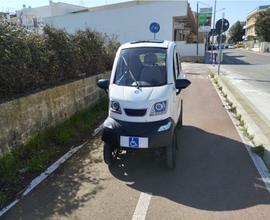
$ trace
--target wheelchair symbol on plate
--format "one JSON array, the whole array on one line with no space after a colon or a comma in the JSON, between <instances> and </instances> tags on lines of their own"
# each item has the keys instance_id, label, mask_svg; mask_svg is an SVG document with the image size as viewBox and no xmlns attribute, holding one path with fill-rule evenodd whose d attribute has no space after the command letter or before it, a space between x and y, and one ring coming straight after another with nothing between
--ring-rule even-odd
<instances>
[{"instance_id":1,"label":"wheelchair symbol on plate","mask_svg":"<svg viewBox=\"0 0 270 220\"><path fill-rule=\"evenodd\" d=\"M129 140L129 147L138 148L139 146L139 138L135 137L130 137Z\"/></svg>"}]
</instances>

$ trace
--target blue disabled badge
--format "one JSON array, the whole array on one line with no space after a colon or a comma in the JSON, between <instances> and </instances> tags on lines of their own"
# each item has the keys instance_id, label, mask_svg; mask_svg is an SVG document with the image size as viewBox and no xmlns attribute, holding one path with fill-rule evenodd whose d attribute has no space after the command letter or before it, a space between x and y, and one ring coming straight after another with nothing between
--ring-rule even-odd
<instances>
[{"instance_id":1,"label":"blue disabled badge","mask_svg":"<svg viewBox=\"0 0 270 220\"><path fill-rule=\"evenodd\" d=\"M139 138L137 137L129 137L129 147L136 148L140 147L139 146Z\"/></svg>"}]
</instances>

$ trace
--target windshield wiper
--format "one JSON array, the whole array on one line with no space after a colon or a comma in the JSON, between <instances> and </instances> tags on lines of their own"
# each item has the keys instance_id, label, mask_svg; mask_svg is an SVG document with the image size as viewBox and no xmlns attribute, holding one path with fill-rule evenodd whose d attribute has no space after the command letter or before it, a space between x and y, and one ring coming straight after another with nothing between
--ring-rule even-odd
<instances>
[{"instance_id":1,"label":"windshield wiper","mask_svg":"<svg viewBox=\"0 0 270 220\"><path fill-rule=\"evenodd\" d=\"M125 64L128 69L128 71L131 77L134 81L136 84L138 90L140 87L139 83L134 76L129 67L125 58L124 57L123 55L122 58Z\"/></svg>"}]
</instances>

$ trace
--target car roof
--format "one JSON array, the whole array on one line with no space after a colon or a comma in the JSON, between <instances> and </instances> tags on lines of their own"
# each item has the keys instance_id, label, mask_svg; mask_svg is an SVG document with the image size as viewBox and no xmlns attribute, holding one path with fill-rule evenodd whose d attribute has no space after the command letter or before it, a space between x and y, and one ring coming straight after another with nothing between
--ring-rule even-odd
<instances>
[{"instance_id":1,"label":"car roof","mask_svg":"<svg viewBox=\"0 0 270 220\"><path fill-rule=\"evenodd\" d=\"M121 46L121 49L133 48L142 47L151 47L164 48L168 48L173 45L175 44L175 43L171 41L155 40L140 40L138 41L133 41L126 43Z\"/></svg>"}]
</instances>

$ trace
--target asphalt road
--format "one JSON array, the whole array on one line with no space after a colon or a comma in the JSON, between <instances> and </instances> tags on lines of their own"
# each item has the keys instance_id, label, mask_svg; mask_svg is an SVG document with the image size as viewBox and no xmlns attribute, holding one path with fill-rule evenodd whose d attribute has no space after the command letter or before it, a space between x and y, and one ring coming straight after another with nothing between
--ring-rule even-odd
<instances>
[{"instance_id":1,"label":"asphalt road","mask_svg":"<svg viewBox=\"0 0 270 220\"><path fill-rule=\"evenodd\" d=\"M229 72L233 72L241 76L237 80L242 80L246 82L256 89L262 90L270 94L270 55L261 55L257 53L252 52L238 49L229 49L224 51L224 60L223 64L224 64L223 68L227 71L226 74L232 74Z\"/></svg>"},{"instance_id":2,"label":"asphalt road","mask_svg":"<svg viewBox=\"0 0 270 220\"><path fill-rule=\"evenodd\" d=\"M192 80L192 84L184 93L184 126L178 131L179 151L177 151L177 163L176 168L173 172L165 168L162 158L151 153L143 152L135 154L122 154L114 167L109 168L102 162L102 144L100 138L95 138L82 150L51 177L10 211L3 219L100 219L144 219L144 213L147 219L198 219L203 220L228 219L233 220L264 219L270 219L270 195L234 127L207 75L209 71L203 71L205 67L194 65L195 67L188 66L188 78Z\"/></svg>"},{"instance_id":3,"label":"asphalt road","mask_svg":"<svg viewBox=\"0 0 270 220\"><path fill-rule=\"evenodd\" d=\"M221 71L223 74L239 91L243 95L262 118L262 120L266 121L270 126L270 55L261 55L257 53L247 51L238 49L231 49L229 50L224 50L224 61L221 67Z\"/></svg>"},{"instance_id":4,"label":"asphalt road","mask_svg":"<svg viewBox=\"0 0 270 220\"><path fill-rule=\"evenodd\" d=\"M255 145L263 145L265 149L264 159L269 165L270 161L270 53L264 54L238 49L224 50L224 61L221 67L221 79L223 83L228 89L236 100L236 104L239 108L240 112L243 116L247 126L250 132L255 135Z\"/></svg>"}]
</instances>

